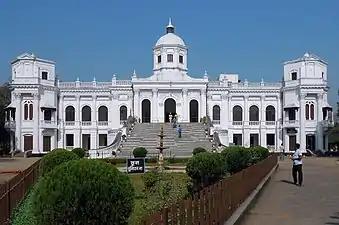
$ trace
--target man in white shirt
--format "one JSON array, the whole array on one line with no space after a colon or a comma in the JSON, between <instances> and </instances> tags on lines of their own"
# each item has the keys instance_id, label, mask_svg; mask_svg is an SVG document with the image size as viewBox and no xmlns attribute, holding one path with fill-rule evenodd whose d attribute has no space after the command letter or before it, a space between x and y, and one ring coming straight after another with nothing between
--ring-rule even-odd
<instances>
[{"instance_id":1,"label":"man in white shirt","mask_svg":"<svg viewBox=\"0 0 339 225\"><path fill-rule=\"evenodd\" d=\"M298 142L296 145L296 150L293 154L291 158L291 159L293 162L292 174L294 183L296 185L301 186L303 181L302 161L302 153L300 149L300 145Z\"/></svg>"}]
</instances>

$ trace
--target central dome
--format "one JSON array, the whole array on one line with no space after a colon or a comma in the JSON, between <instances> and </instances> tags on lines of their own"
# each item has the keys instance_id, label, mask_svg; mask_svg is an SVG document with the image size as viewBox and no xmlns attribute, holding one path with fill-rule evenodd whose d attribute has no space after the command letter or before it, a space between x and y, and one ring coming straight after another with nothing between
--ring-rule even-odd
<instances>
[{"instance_id":1,"label":"central dome","mask_svg":"<svg viewBox=\"0 0 339 225\"><path fill-rule=\"evenodd\" d=\"M163 45L180 45L185 46L185 44L184 42L180 37L173 33L169 33L167 34L166 34L159 38L160 39L156 42L156 46Z\"/></svg>"},{"instance_id":2,"label":"central dome","mask_svg":"<svg viewBox=\"0 0 339 225\"><path fill-rule=\"evenodd\" d=\"M185 44L183 40L177 35L174 32L174 27L171 22L171 20L169 20L169 23L167 27L166 28L166 34L159 38L155 46L166 45L178 45L185 46Z\"/></svg>"}]
</instances>

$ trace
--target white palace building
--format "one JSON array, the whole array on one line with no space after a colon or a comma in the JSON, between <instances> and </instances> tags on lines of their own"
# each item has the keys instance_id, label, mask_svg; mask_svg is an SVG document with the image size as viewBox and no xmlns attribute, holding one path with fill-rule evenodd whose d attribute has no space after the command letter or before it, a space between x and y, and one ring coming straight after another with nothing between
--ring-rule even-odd
<instances>
[{"instance_id":1,"label":"white palace building","mask_svg":"<svg viewBox=\"0 0 339 225\"><path fill-rule=\"evenodd\" d=\"M168 122L170 114L177 114L179 123L198 123L202 117L209 116L214 124L213 130L218 133L222 144L249 146L253 145L272 146L278 150L282 143L286 151L294 150L296 143L301 143L301 149L326 150L328 149L326 130L332 123L332 107L328 104L327 63L315 55L307 53L298 59L284 62L283 81L269 84L263 80L257 83L239 80L238 74L220 74L218 80L210 81L207 72L198 79L188 75L188 49L183 40L175 34L174 27L170 22L166 29L166 33L158 40L153 48L154 58L153 74L145 78L138 77L134 70L130 80L120 80L114 75L107 82L97 82L95 78L91 81L83 82L79 78L74 82L61 82L56 77L54 62L25 53L17 57L12 63L12 102L7 108L6 125L12 132L12 149L24 151L33 150L33 153L44 153L56 148L83 147L87 149L96 149L110 144L115 136L109 135L117 133L129 116L133 116L142 123L161 123Z\"/></svg>"}]
</instances>

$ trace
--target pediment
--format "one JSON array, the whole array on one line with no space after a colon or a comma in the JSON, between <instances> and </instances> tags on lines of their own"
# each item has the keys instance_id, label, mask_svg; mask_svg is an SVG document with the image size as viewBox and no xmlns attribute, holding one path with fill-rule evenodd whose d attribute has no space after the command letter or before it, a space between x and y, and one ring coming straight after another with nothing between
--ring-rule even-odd
<instances>
[{"instance_id":1,"label":"pediment","mask_svg":"<svg viewBox=\"0 0 339 225\"><path fill-rule=\"evenodd\" d=\"M33 55L28 53L24 53L20 55L17 57L17 59L22 60L28 60L26 59L31 60L32 60L36 57Z\"/></svg>"}]
</instances>

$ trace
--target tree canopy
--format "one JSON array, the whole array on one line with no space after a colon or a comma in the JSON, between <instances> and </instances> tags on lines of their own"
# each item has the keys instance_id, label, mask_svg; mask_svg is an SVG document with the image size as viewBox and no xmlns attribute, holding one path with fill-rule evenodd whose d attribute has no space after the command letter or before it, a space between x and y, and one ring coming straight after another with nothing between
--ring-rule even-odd
<instances>
[{"instance_id":1,"label":"tree canopy","mask_svg":"<svg viewBox=\"0 0 339 225\"><path fill-rule=\"evenodd\" d=\"M9 83L6 83L1 86L0 87L0 155L6 153L8 153L10 149L10 141L8 129L7 131L4 126L5 124L5 111L6 107L10 104L11 100L11 92Z\"/></svg>"}]
</instances>

